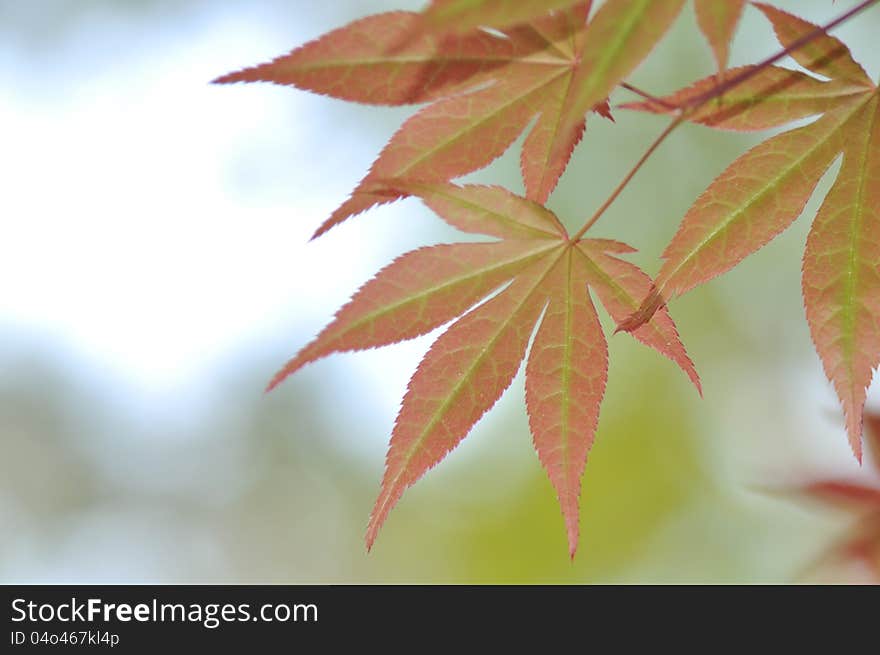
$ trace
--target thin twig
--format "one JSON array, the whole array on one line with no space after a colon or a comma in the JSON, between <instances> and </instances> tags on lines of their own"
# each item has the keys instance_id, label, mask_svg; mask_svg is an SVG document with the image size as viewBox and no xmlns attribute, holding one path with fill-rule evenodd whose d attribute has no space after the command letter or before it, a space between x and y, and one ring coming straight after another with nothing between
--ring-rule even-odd
<instances>
[{"instance_id":1,"label":"thin twig","mask_svg":"<svg viewBox=\"0 0 880 655\"><path fill-rule=\"evenodd\" d=\"M788 55L850 19L875 4L879 0L865 0L858 5L824 26L820 27L797 39L784 49L776 54L754 65L747 68L740 73L724 81L705 92L690 99L682 106L694 110L711 100L723 94L750 79Z\"/></svg>"},{"instance_id":2,"label":"thin twig","mask_svg":"<svg viewBox=\"0 0 880 655\"><path fill-rule=\"evenodd\" d=\"M573 243L579 241L583 236L602 216L615 201L642 167L657 149L666 139L685 119L685 113L680 113L667 127L651 145L614 191L605 202L575 235L572 239Z\"/></svg>"},{"instance_id":3,"label":"thin twig","mask_svg":"<svg viewBox=\"0 0 880 655\"><path fill-rule=\"evenodd\" d=\"M657 104L669 110L673 111L679 109L676 105L671 104L662 98L653 95L637 87L626 82L621 82L620 87L629 91L655 104Z\"/></svg>"}]
</instances>

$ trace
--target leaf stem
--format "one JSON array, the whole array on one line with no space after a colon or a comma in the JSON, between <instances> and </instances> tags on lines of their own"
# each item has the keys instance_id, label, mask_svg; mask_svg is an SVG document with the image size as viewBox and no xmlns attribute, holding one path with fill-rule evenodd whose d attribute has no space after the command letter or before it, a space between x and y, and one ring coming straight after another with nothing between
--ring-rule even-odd
<instances>
[{"instance_id":1,"label":"leaf stem","mask_svg":"<svg viewBox=\"0 0 880 655\"><path fill-rule=\"evenodd\" d=\"M578 242L584 235L604 214L616 200L647 161L659 147L686 118L686 114L682 111L655 140L604 203L572 238L572 242Z\"/></svg>"},{"instance_id":2,"label":"leaf stem","mask_svg":"<svg viewBox=\"0 0 880 655\"><path fill-rule=\"evenodd\" d=\"M683 105L675 108L678 113L674 119L650 146L604 203L572 238L572 242L578 242L590 228L600 219L626 188L641 168L659 147L689 116L711 100L720 96L751 78L803 46L852 18L876 3L880 0L864 0L837 18L796 40L787 47L770 57L748 68L742 72L716 85L704 93L692 98ZM670 109L674 108L665 101L624 82L620 86L628 90Z\"/></svg>"},{"instance_id":3,"label":"leaf stem","mask_svg":"<svg viewBox=\"0 0 880 655\"><path fill-rule=\"evenodd\" d=\"M678 107L668 102L662 98L649 93L633 85L626 82L621 82L620 87L629 91L655 104L657 104L669 110L677 110Z\"/></svg>"}]
</instances>

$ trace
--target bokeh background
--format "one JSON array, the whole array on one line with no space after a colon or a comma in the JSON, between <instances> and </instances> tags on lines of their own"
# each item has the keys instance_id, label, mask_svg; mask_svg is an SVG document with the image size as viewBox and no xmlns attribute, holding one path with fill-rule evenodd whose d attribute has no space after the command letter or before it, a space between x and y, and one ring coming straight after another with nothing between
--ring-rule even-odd
<instances>
[{"instance_id":1,"label":"bokeh background","mask_svg":"<svg viewBox=\"0 0 880 655\"><path fill-rule=\"evenodd\" d=\"M775 490L820 476L871 477L850 455L837 404L813 351L801 306L799 260L817 199L790 231L728 275L675 302L671 310L705 382L702 401L676 367L623 335L611 338L611 373L597 438L584 479L581 550L573 564L568 560L563 525L554 495L532 449L523 404L523 375L452 455L405 495L368 556L361 539L382 472L385 447L406 381L435 335L378 351L336 356L311 365L268 396L261 391L274 370L315 334L358 286L393 257L419 245L462 238L413 200L373 210L310 244L307 237L362 177L378 150L412 110L362 107L270 85L216 87L207 81L230 70L265 60L358 17L391 8L420 9L421 0L0 0L0 582L487 582L782 582L794 580L858 581L864 572L848 567L816 572L810 564L848 527L852 517ZM731 160L760 138L685 127L667 143L598 226L597 234L625 240L641 249L635 260L654 274L659 254L693 199ZM596 117L550 204L572 229L591 213L664 125L664 119L618 111L616 125ZM650 61L632 76L633 83L660 94L712 72L712 60L689 8ZM880 72L878 8L837 30L874 78ZM762 15L750 8L734 48L734 64L755 61L779 49ZM777 4L823 23L852 3L788 0ZM520 191L515 150L472 180L500 182Z\"/></svg>"}]
</instances>

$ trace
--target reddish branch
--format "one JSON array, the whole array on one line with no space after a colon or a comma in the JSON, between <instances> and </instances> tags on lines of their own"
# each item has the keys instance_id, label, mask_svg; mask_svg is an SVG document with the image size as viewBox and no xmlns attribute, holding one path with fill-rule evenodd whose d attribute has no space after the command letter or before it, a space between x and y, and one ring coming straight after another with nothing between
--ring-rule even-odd
<instances>
[{"instance_id":1,"label":"reddish branch","mask_svg":"<svg viewBox=\"0 0 880 655\"><path fill-rule=\"evenodd\" d=\"M638 172L664 141L691 115L706 104L747 81L790 54L851 19L876 3L880 0L864 0L857 5L837 18L807 34L772 56L721 82L704 93L689 99L684 105L672 108L667 102L628 83L621 84L622 87L662 106L677 110L678 114L662 133L649 147L643 155L599 209L589 218L573 238L573 242L579 240L606 212L626 188Z\"/></svg>"}]
</instances>

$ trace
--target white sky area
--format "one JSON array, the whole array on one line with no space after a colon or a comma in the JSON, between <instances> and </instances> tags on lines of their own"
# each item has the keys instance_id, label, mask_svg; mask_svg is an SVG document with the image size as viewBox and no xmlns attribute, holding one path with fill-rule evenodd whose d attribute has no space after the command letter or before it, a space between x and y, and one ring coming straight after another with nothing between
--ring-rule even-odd
<instances>
[{"instance_id":1,"label":"white sky area","mask_svg":"<svg viewBox=\"0 0 880 655\"><path fill-rule=\"evenodd\" d=\"M187 17L176 32L172 24L139 36L130 24L120 32L112 24L91 23L43 61L26 61L27 53L0 49L0 132L2 136L0 215L3 236L0 242L0 326L55 341L136 394L171 396L199 380L244 343L289 341L291 355L310 338L360 284L394 256L417 244L418 229L389 243L389 230L426 213L412 201L355 220L316 242L307 243L312 232L349 193L387 136L373 127L373 140L358 141L358 106L347 112L341 103L293 90L265 85L213 86L207 82L220 74L289 50L322 28L303 23L268 33L266 24L211 10L202 18ZM412 368L418 356L400 348L383 353L382 366L355 366L387 380L399 355L401 376ZM402 389L388 384L387 402L396 409Z\"/></svg>"}]
</instances>

